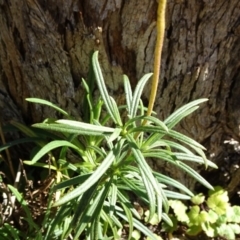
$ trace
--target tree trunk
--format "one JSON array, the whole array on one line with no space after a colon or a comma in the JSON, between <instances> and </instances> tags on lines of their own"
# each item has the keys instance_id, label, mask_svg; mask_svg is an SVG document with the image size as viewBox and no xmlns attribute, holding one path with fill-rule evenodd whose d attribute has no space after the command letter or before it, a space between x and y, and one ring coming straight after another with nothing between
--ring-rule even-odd
<instances>
[{"instance_id":1,"label":"tree trunk","mask_svg":"<svg viewBox=\"0 0 240 240\"><path fill-rule=\"evenodd\" d=\"M76 117L83 115L85 110L81 109L82 93L81 79L87 76L91 53L97 49L100 53L100 61L110 93L116 97L118 102L124 101L122 81L122 73L127 74L134 87L141 75L153 71L153 55L156 37L156 17L157 1L149 0L101 0L70 0L66 1L22 0L0 0L0 108L3 122L13 119L17 119L29 123L36 122L55 115L51 109L34 104L29 104L24 99L28 97L36 97L46 99L57 104ZM160 81L155 109L162 120L176 109L192 100L205 97L209 99L208 103L203 104L200 109L185 120L178 127L177 129L204 144L215 161L221 162L224 147L223 140L232 137L238 140L239 136L240 112L239 98L240 88L239 53L240 20L239 16L240 4L239 0L210 0L168 0L166 16L166 27ZM149 84L144 93L144 98L148 99L150 86Z\"/></svg>"}]
</instances>

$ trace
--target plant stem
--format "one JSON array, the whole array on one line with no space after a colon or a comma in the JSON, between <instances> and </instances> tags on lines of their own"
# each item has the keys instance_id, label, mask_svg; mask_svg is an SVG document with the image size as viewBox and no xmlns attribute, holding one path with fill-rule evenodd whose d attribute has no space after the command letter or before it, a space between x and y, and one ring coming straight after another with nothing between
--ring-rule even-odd
<instances>
[{"instance_id":1,"label":"plant stem","mask_svg":"<svg viewBox=\"0 0 240 240\"><path fill-rule=\"evenodd\" d=\"M4 151L6 151L7 161L7 163L10 169L10 171L12 175L13 179L15 179L15 174L11 158L10 153L8 149L8 148ZM6 144L5 138L3 132L1 119L0 122L0 137L2 141L2 144Z\"/></svg>"},{"instance_id":2,"label":"plant stem","mask_svg":"<svg viewBox=\"0 0 240 240\"><path fill-rule=\"evenodd\" d=\"M166 4L167 0L159 0L158 6L157 17L157 37L155 49L154 58L154 68L152 80L151 92L150 94L148 107L147 116L150 116L153 109L154 104L156 96L158 84L158 81L160 74L161 59L163 43L164 38L165 24L165 20Z\"/></svg>"}]
</instances>

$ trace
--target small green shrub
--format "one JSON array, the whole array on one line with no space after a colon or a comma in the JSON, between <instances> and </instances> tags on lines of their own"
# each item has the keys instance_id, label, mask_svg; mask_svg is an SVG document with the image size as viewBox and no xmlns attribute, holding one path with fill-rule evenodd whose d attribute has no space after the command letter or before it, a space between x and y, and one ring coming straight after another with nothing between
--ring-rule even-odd
<instances>
[{"instance_id":1,"label":"small green shrub","mask_svg":"<svg viewBox=\"0 0 240 240\"><path fill-rule=\"evenodd\" d=\"M217 167L207 159L203 151L204 147L192 139L180 133L173 130L174 126L187 116L197 109L199 104L208 100L200 99L192 102L182 107L163 121L153 116L146 116L146 110L141 100L142 91L151 74L147 74L140 79L133 93L128 78L124 75L124 85L126 100L126 106L118 106L114 99L108 93L98 61L98 53L94 52L92 66L98 88L100 92L100 99L96 101L93 100L91 87L83 80L83 84L86 90L86 99L84 108L88 114L86 122L75 121L68 113L48 101L32 98L27 101L47 105L60 112L66 119L47 119L42 123L33 124L34 128L42 129L44 133L35 134L36 132L21 125L15 125L25 133L28 138L13 142L1 147L0 151L20 142L34 141L38 147L37 152L32 159L23 163L52 170L56 172L56 184L53 188L54 196L50 194L49 203L40 230L33 227L33 232L37 230L39 239L79 239L80 235L82 239L119 239L123 228L130 240L135 228L151 239L159 239L142 223L143 218L133 206L133 198L150 209L145 220L149 223L154 215L159 223L162 220L172 227L173 223L168 214L169 208L169 199L179 199L188 200L195 196L190 190L174 179L152 170L147 162L147 158L153 158L157 161L165 161L185 171L209 189L213 189L211 185L184 162L193 162L207 166ZM24 203L21 193L17 199L28 213L27 207ZM10 186L12 193L17 194L17 190ZM48 154L48 164L42 161ZM170 186L180 191L172 191L167 188ZM50 214L54 209L54 217ZM125 222L129 225L127 231ZM93 79L87 80L92 83Z\"/></svg>"},{"instance_id":2,"label":"small green shrub","mask_svg":"<svg viewBox=\"0 0 240 240\"><path fill-rule=\"evenodd\" d=\"M188 227L186 233L189 235L197 235L203 231L209 237L223 237L226 239L231 240L235 239L235 235L240 233L240 206L230 206L227 192L220 187L216 187L214 190L210 190L207 200L203 194L199 194L191 198L191 205L187 207L182 201L178 200L170 200L169 204L173 211L170 217L175 224L171 227L165 224L165 228L167 232L175 232L181 223Z\"/></svg>"}]
</instances>

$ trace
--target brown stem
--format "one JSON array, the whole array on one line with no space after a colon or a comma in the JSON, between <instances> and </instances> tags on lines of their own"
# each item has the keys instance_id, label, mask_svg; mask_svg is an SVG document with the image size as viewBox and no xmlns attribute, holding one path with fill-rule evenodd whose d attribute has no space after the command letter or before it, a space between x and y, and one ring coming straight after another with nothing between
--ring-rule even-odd
<instances>
[{"instance_id":1,"label":"brown stem","mask_svg":"<svg viewBox=\"0 0 240 240\"><path fill-rule=\"evenodd\" d=\"M10 171L12 175L13 179L15 179L15 174L11 159L11 157L8 149L4 150L6 151L7 158L7 162L10 169ZM6 144L5 138L2 130L2 124L0 120L0 136L3 144Z\"/></svg>"},{"instance_id":2,"label":"brown stem","mask_svg":"<svg viewBox=\"0 0 240 240\"><path fill-rule=\"evenodd\" d=\"M163 44L165 27L165 20L166 4L167 0L159 0L158 6L157 17L157 37L155 49L154 60L154 69L153 73L151 91L149 99L148 109L147 112L147 116L150 116L152 112L156 96L158 84L158 80L160 75L161 57Z\"/></svg>"}]
</instances>

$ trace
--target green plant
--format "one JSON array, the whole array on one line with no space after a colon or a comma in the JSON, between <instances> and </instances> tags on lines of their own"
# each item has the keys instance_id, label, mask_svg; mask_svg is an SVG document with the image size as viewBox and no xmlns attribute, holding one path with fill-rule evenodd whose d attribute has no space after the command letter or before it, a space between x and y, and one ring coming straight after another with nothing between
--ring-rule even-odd
<instances>
[{"instance_id":1,"label":"green plant","mask_svg":"<svg viewBox=\"0 0 240 240\"><path fill-rule=\"evenodd\" d=\"M29 165L48 168L56 171L57 184L53 189L57 194L51 199L52 207L56 207L56 213L54 218L48 218L43 226L44 239L59 237L63 239L70 237L77 240L80 236L89 239L105 239L109 238L120 239L119 232L125 227L124 222L128 222L128 239L131 239L134 228L153 239L157 238L141 221L141 217L134 207L131 198L133 197L142 204L147 206L149 210L147 221L157 214L159 222L161 218L171 226L172 222L168 215L169 204L167 198L180 199L191 199L193 193L179 182L151 169L147 162L147 157L155 158L155 161L166 161L185 171L208 188L212 189L210 184L183 161L190 161L215 167L213 163L207 160L203 151L204 147L195 141L184 135L173 130L174 126L185 117L197 109L199 104L206 101L206 99L197 100L186 105L179 109L165 120L161 121L155 117L145 115L146 109L141 102L141 95L143 88L151 74L147 74L139 81L133 93L128 78L124 75L124 85L126 96L126 106L118 106L112 97L108 94L97 58L98 54L96 51L93 56L93 69L101 98L94 103L91 96L91 91L83 79L83 83L87 92L86 97L89 108L89 123L74 121L65 111L46 101L38 99L26 99L29 101L47 105L62 113L68 119L46 119L43 123L33 124L35 128L43 129L50 133L55 132L55 140L51 141L46 144L38 139L38 143L41 147L31 161L23 161ZM47 155L51 156L48 164L39 161ZM169 191L166 186L171 186L183 193ZM69 151L74 158L69 159ZM58 154L55 149L60 149ZM146 121L145 125L141 124Z\"/></svg>"},{"instance_id":2,"label":"green plant","mask_svg":"<svg viewBox=\"0 0 240 240\"><path fill-rule=\"evenodd\" d=\"M158 35L155 53L154 75L148 110L144 107L141 98L142 91L151 74L147 74L139 81L133 93L128 78L124 75L124 85L126 96L126 106L119 106L108 94L97 58L97 53L94 53L92 67L101 97L98 101L94 102L92 95L93 79L90 72L90 83L83 80L83 84L86 90L84 123L75 121L69 114L55 105L47 101L39 99L27 99L28 101L46 105L53 108L65 117L65 119L47 119L42 123L34 124L34 128L41 128L42 133L18 123L12 123L15 127L25 133L28 137L4 145L0 149L2 151L13 145L26 142L36 142L36 147L32 153L34 157L29 161L23 161L27 165L44 168L55 172L56 184L52 190L55 194L50 194L43 219L39 227L31 216L31 212L27 202L17 189L10 185L7 186L19 203L26 215L24 219L29 226L28 239L35 235L35 239L77 239L81 236L87 239L119 239L123 228L127 231L123 223L128 222L128 239L132 238L137 229L145 235L152 239L159 239L142 222L142 217L134 207L132 198L147 206L149 210L144 221L157 223L162 219L170 225L174 225L168 215L168 198L179 199L190 199L194 194L179 182L151 169L147 162L147 158L154 158L158 161L166 161L184 170L205 186L211 189L211 185L183 161L190 161L215 167L215 165L206 159L202 146L193 140L173 130L174 126L185 117L197 109L199 104L208 99L201 99L185 105L174 113L163 122L151 115L157 89L164 33L166 0L159 1L157 27ZM17 238L18 231L6 222L2 228L5 235L12 229L12 236ZM182 192L167 190L168 185ZM41 161L47 157L48 163Z\"/></svg>"},{"instance_id":3,"label":"green plant","mask_svg":"<svg viewBox=\"0 0 240 240\"><path fill-rule=\"evenodd\" d=\"M210 190L207 199L205 200L206 197L202 194L199 194L191 198L191 206L187 207L182 201L178 200L170 200L169 204L173 211L171 218L175 224L171 227L165 224L166 231L171 233L177 230L179 222L187 226L186 234L191 235L197 235L203 231L209 237L223 237L229 240L235 239L235 235L240 233L240 206L231 206L228 201L229 201L228 194L220 187L215 187L214 190Z\"/></svg>"}]
</instances>

